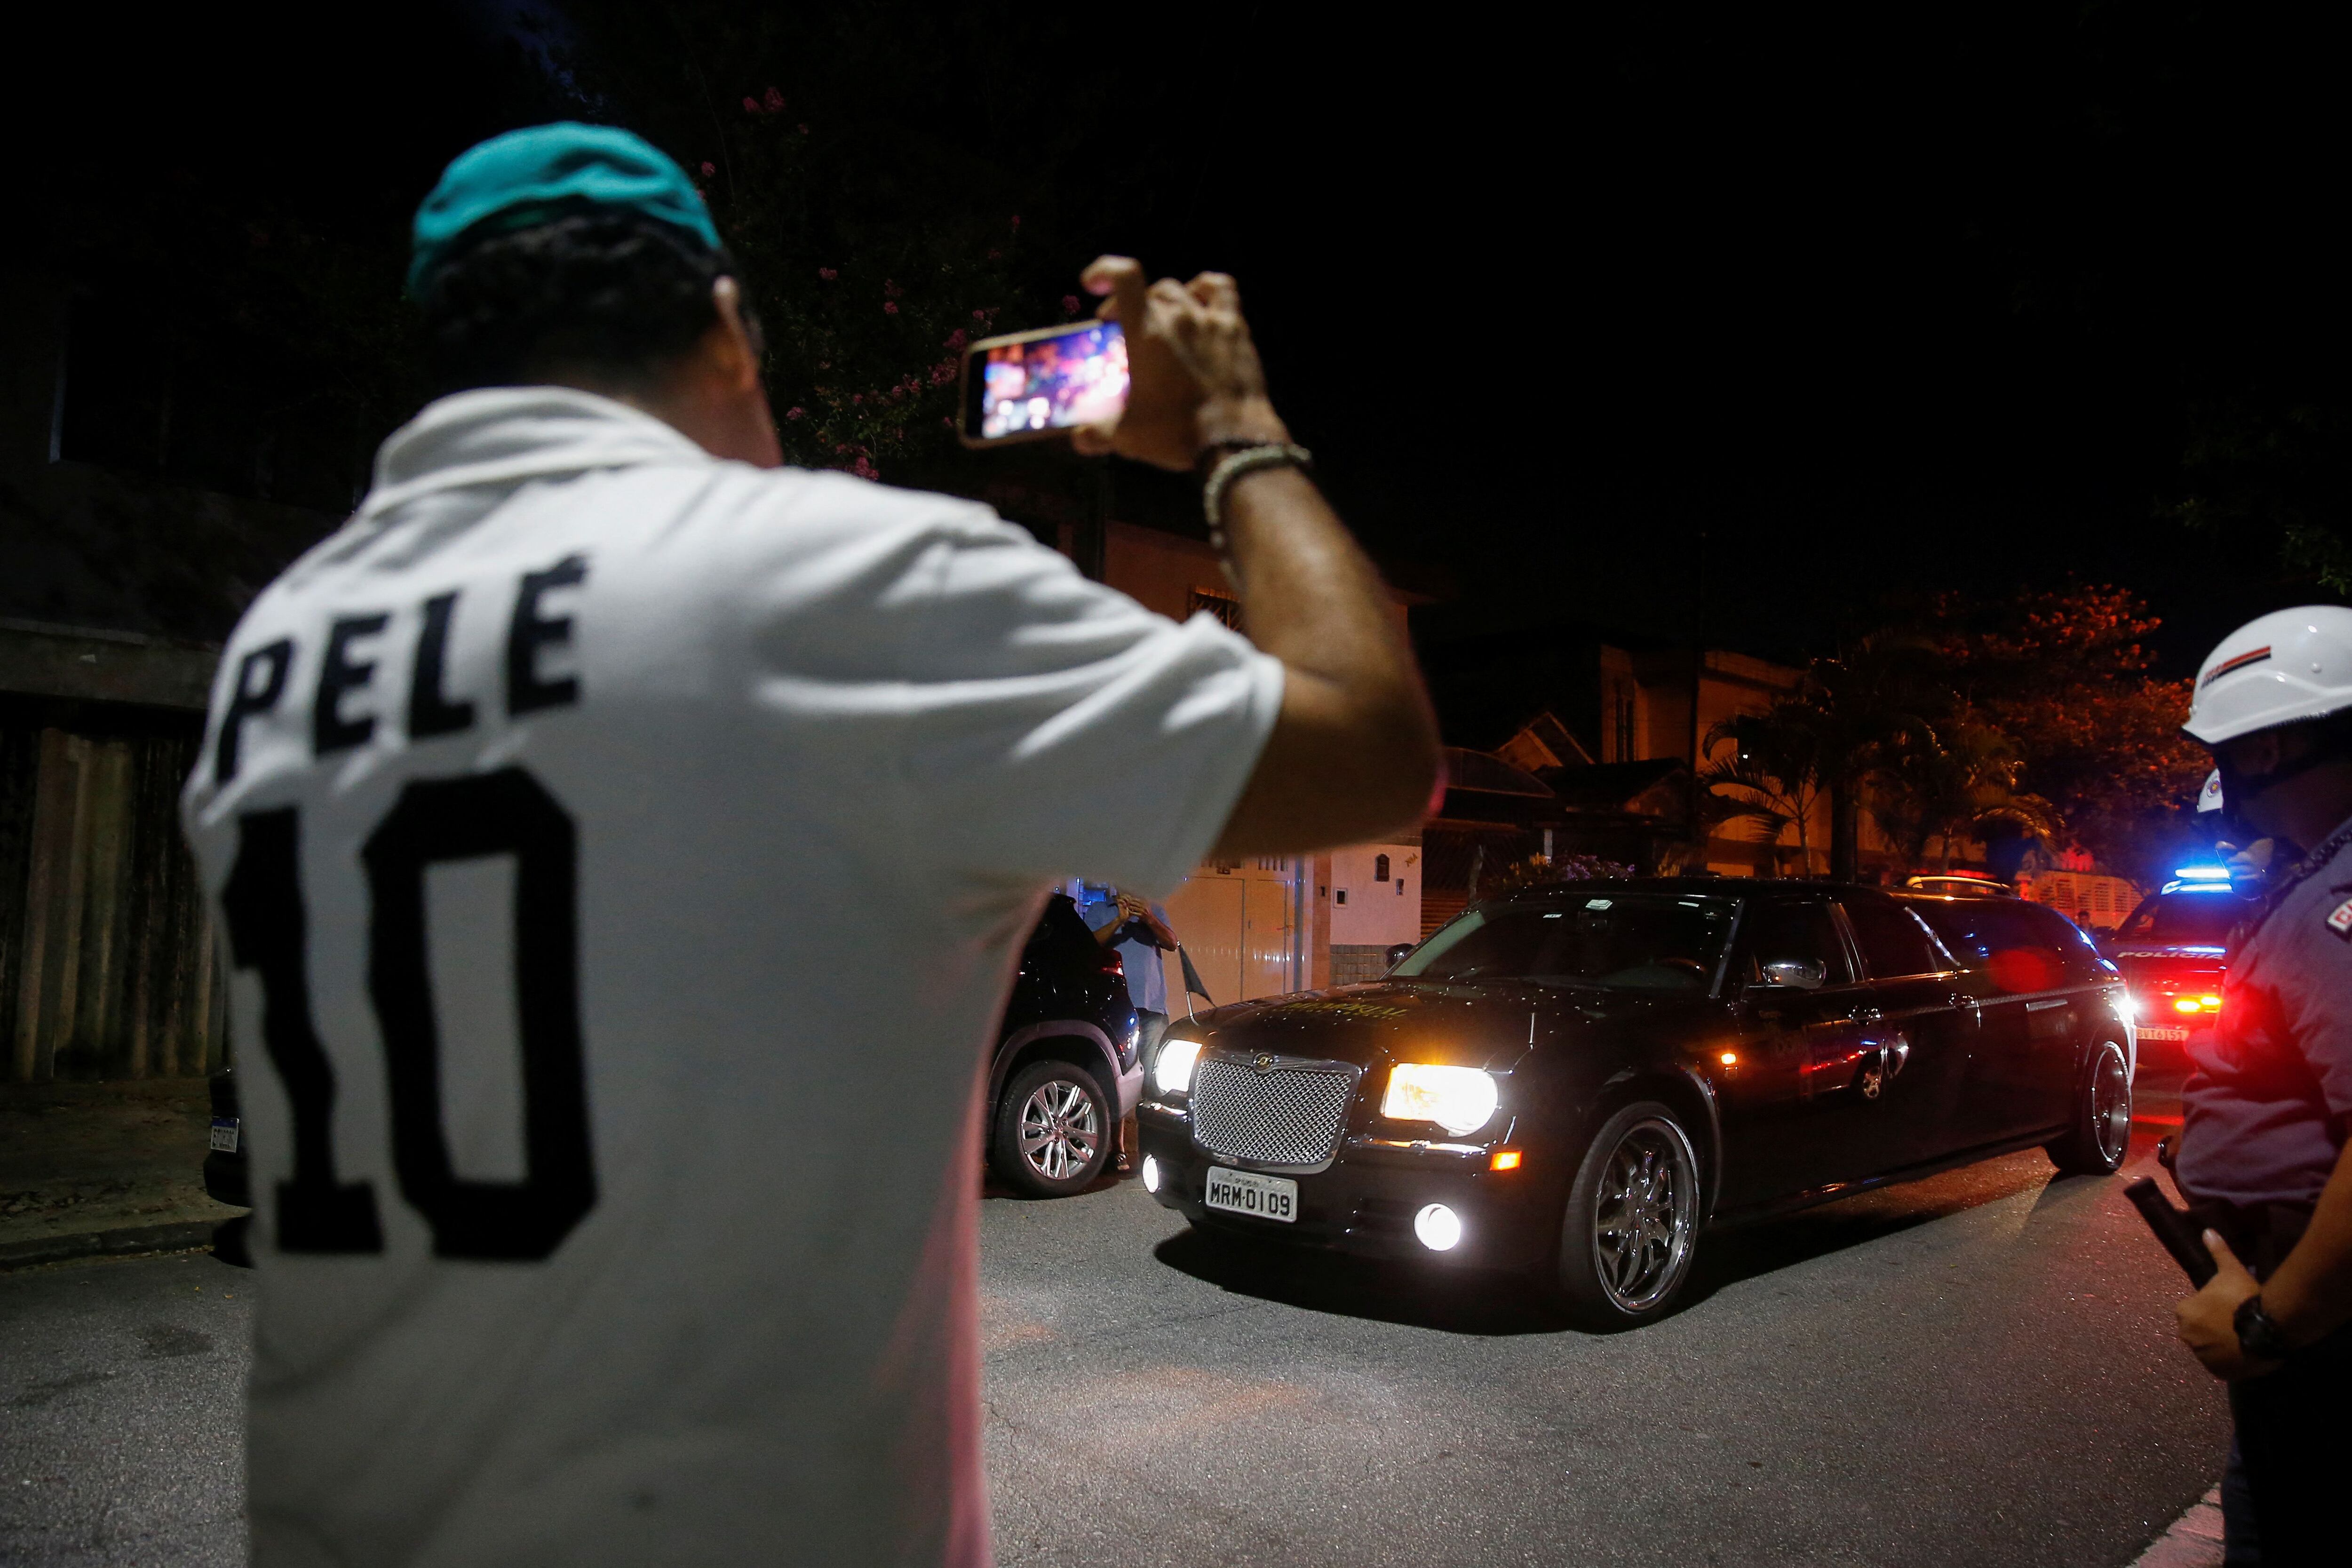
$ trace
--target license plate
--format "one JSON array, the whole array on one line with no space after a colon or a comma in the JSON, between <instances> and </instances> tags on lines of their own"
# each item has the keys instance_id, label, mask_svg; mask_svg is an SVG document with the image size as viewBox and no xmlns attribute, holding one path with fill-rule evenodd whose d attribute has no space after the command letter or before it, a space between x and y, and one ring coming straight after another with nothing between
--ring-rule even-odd
<instances>
[{"instance_id":1,"label":"license plate","mask_svg":"<svg viewBox=\"0 0 2352 1568\"><path fill-rule=\"evenodd\" d=\"M2140 1038L2144 1040L2172 1041L2187 1041L2189 1031L2184 1027L2142 1027L2137 1032Z\"/></svg>"},{"instance_id":2,"label":"license plate","mask_svg":"<svg viewBox=\"0 0 2352 1568\"><path fill-rule=\"evenodd\" d=\"M1297 1186L1297 1181L1213 1166L1208 1171L1203 1195L1208 1207L1286 1223L1296 1222Z\"/></svg>"},{"instance_id":3,"label":"license plate","mask_svg":"<svg viewBox=\"0 0 2352 1568\"><path fill-rule=\"evenodd\" d=\"M238 1149L240 1121L234 1118L215 1118L211 1121L209 1148L213 1151L235 1153Z\"/></svg>"}]
</instances>

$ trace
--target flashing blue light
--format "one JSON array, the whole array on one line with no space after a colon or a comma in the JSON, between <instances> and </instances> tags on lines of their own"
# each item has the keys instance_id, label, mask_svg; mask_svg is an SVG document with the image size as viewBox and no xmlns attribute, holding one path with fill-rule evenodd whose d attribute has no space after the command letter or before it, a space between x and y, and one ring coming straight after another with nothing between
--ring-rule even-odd
<instances>
[{"instance_id":1,"label":"flashing blue light","mask_svg":"<svg viewBox=\"0 0 2352 1568\"><path fill-rule=\"evenodd\" d=\"M2214 891L2231 892L2235 890L2229 881L2188 881L2175 880L2164 883L2159 889L2160 893Z\"/></svg>"},{"instance_id":2,"label":"flashing blue light","mask_svg":"<svg viewBox=\"0 0 2352 1568\"><path fill-rule=\"evenodd\" d=\"M2229 879L2230 874L2226 867L2212 865L2197 865L2176 868L2174 876L2184 881L2210 882L2216 881L2226 883Z\"/></svg>"}]
</instances>

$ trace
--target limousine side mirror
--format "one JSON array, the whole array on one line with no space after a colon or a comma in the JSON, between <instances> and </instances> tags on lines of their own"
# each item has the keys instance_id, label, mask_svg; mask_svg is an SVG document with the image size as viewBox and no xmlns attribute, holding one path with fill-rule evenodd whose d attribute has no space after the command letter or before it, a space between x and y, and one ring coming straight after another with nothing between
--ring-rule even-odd
<instances>
[{"instance_id":1,"label":"limousine side mirror","mask_svg":"<svg viewBox=\"0 0 2352 1568\"><path fill-rule=\"evenodd\" d=\"M1762 965L1763 985L1769 988L1793 988L1810 991L1820 987L1825 983L1827 973L1826 964L1821 961L1788 960L1769 963Z\"/></svg>"},{"instance_id":2,"label":"limousine side mirror","mask_svg":"<svg viewBox=\"0 0 2352 1568\"><path fill-rule=\"evenodd\" d=\"M1385 952L1386 966L1391 969L1412 952L1417 944L1410 942L1401 942L1390 946Z\"/></svg>"}]
</instances>

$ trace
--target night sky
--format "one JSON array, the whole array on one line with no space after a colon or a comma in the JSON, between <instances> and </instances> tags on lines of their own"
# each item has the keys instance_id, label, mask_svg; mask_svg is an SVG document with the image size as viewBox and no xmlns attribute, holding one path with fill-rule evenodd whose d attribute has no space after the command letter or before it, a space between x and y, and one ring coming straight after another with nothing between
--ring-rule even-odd
<instances>
[{"instance_id":1,"label":"night sky","mask_svg":"<svg viewBox=\"0 0 2352 1568\"><path fill-rule=\"evenodd\" d=\"M1127 249L1177 273L1215 265L1240 276L1281 405L1346 512L1377 550L1454 585L1438 630L1560 622L1796 658L1873 620L1888 593L2113 580L2141 591L2168 623L2158 643L2172 674L2248 615L2324 594L2280 576L2273 541L2192 535L2164 517L2195 410L2237 396L2346 404L2345 116L2336 41L2298 30L2321 8L2094 4L1883 9L1843 17L1763 7L1638 7L1607 24L1424 11L1394 25L1075 20L988 5L1004 33L981 73L933 75L897 100L861 85L862 111L957 121L982 93L1026 92L1046 116L1067 73L1109 74L1119 108L1039 167L1008 139L1000 178L1036 213L1029 229L1074 269L1097 249ZM47 48L16 48L11 103L69 223L77 199L131 205L171 181L294 204L323 224L391 246L443 161L476 137L561 107L520 63L510 6L278 8L66 22Z\"/></svg>"}]
</instances>

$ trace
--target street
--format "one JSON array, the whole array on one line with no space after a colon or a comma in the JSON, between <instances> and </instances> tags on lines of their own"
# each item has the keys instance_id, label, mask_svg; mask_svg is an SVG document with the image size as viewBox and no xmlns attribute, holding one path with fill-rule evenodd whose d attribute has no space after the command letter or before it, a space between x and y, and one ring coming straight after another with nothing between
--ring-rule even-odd
<instances>
[{"instance_id":1,"label":"street","mask_svg":"<svg viewBox=\"0 0 2352 1568\"><path fill-rule=\"evenodd\" d=\"M1008 1565L1661 1563L2123 1568L2219 1475L2228 1421L2221 1391L2170 1341L2168 1310L2181 1281L2121 1197L2123 1180L2059 1179L2031 1152L1707 1239L1690 1305L1663 1324L1607 1339L1559 1328L1491 1279L1428 1287L1402 1273L1339 1260L1248 1257L1194 1236L1129 1181L1054 1204L992 1198L982 1207L982 1318L990 1467L998 1560ZM0 1282L0 1563L232 1564L239 1552L236 1410L250 1278L194 1255L28 1268ZM2150 1074L2128 1176L2151 1165L2154 1135L2178 1110Z\"/></svg>"}]
</instances>

